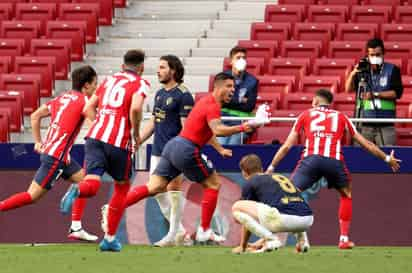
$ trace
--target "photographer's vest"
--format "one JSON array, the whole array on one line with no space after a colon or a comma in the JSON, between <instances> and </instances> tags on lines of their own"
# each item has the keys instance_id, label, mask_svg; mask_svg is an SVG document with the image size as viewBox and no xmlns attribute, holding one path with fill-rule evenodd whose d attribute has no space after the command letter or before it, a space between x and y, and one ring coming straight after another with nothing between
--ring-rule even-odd
<instances>
[{"instance_id":1,"label":"photographer's vest","mask_svg":"<svg viewBox=\"0 0 412 273\"><path fill-rule=\"evenodd\" d=\"M362 100L363 108L363 117L368 118L396 118L396 100L389 100L378 98L373 99L375 100ZM391 78L394 65L389 63L384 63L381 69L380 73L371 73L369 84L373 92L379 92L391 90Z\"/></svg>"}]
</instances>

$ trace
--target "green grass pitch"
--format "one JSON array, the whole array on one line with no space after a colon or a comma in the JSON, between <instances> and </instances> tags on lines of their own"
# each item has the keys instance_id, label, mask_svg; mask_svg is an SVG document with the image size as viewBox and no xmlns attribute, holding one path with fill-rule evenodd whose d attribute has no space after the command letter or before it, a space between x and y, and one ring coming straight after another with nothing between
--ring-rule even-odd
<instances>
[{"instance_id":1,"label":"green grass pitch","mask_svg":"<svg viewBox=\"0 0 412 273\"><path fill-rule=\"evenodd\" d=\"M412 272L412 248L400 247L361 247L351 250L341 251L334 247L312 247L309 253L297 255L291 247L281 249L270 253L234 255L230 253L230 248L205 246L164 248L155 248L147 246L125 246L120 253L99 252L96 244L70 244L31 246L2 244L0 248L0 273L20 272L25 273L120 273L124 272L133 273L147 272L152 273L258 273L281 273L285 272L304 273L399 273L405 273Z\"/></svg>"}]
</instances>

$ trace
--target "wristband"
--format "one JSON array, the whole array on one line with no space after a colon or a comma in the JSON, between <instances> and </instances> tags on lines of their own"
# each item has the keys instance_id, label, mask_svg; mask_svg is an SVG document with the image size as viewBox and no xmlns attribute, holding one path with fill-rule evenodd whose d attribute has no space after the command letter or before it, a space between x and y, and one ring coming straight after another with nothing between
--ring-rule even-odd
<instances>
[{"instance_id":1,"label":"wristband","mask_svg":"<svg viewBox=\"0 0 412 273\"><path fill-rule=\"evenodd\" d=\"M273 172L274 170L274 166L273 165L269 165L269 167L267 169L268 172Z\"/></svg>"},{"instance_id":2,"label":"wristband","mask_svg":"<svg viewBox=\"0 0 412 273\"><path fill-rule=\"evenodd\" d=\"M390 155L386 155L385 160L386 163L389 163L391 159L391 156Z\"/></svg>"},{"instance_id":3,"label":"wristband","mask_svg":"<svg viewBox=\"0 0 412 273\"><path fill-rule=\"evenodd\" d=\"M244 132L245 130L245 128L243 124L240 124L242 125L238 125L240 126L239 130L240 132Z\"/></svg>"}]
</instances>

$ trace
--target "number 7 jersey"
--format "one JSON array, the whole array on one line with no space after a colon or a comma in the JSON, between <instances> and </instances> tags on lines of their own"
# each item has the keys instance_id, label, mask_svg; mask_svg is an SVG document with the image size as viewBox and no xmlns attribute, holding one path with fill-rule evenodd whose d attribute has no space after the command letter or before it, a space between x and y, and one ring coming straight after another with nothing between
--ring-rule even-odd
<instances>
[{"instance_id":1,"label":"number 7 jersey","mask_svg":"<svg viewBox=\"0 0 412 273\"><path fill-rule=\"evenodd\" d=\"M292 130L299 134L303 130L305 137L305 148L302 157L305 157L311 155L318 155L333 158L339 160L343 160L342 149L341 151L342 140L345 134L346 129L352 137L356 134L356 129L352 122L343 114L338 111L322 106L307 110L300 115L294 125Z\"/></svg>"},{"instance_id":2,"label":"number 7 jersey","mask_svg":"<svg viewBox=\"0 0 412 273\"><path fill-rule=\"evenodd\" d=\"M99 99L97 116L88 132L86 138L92 138L123 149L130 149L131 124L129 114L133 95L137 92L140 96L147 97L149 90L149 83L141 78L139 75L132 72L124 71L115 74L106 78L96 91L96 95Z\"/></svg>"}]
</instances>

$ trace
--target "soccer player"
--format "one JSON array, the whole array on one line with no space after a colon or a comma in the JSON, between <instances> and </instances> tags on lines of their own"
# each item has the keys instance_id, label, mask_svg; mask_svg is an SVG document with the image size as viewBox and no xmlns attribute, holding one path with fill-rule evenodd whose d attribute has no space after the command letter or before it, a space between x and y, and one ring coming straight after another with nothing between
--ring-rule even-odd
<instances>
[{"instance_id":1,"label":"soccer player","mask_svg":"<svg viewBox=\"0 0 412 273\"><path fill-rule=\"evenodd\" d=\"M223 73L219 73L215 77L213 93L203 98L196 103L185 122L184 128L178 136L170 140L165 146L158 164L146 185L137 186L128 193L127 200L128 205L135 203L149 196L155 195L166 190L168 184L182 173L190 180L201 183L204 188L201 216L201 223L196 234L196 240L200 242L205 242L211 240L217 242L222 242L224 238L214 233L210 227L212 217L216 207L220 185L217 174L214 169L211 163L202 156L200 151L205 144L210 143L223 156L231 156L231 151L224 148L218 144L215 135L226 136L236 133L243 132L250 132L254 126L251 122L246 122L240 125L232 126L227 126L221 123L220 107L223 103L229 101L233 95L234 87L234 80L233 76ZM164 241L174 242L181 216L180 209L176 213L171 215L169 232Z\"/></svg>"},{"instance_id":2,"label":"soccer player","mask_svg":"<svg viewBox=\"0 0 412 273\"><path fill-rule=\"evenodd\" d=\"M341 142L346 129L353 138L364 148L372 154L386 162L391 168L393 172L398 172L400 159L395 158L393 150L390 155L386 155L382 150L359 134L350 120L343 114L330 108L330 105L333 101L333 95L329 90L320 89L316 93L313 99L312 104L313 108L305 111L299 116L285 142L276 153L267 171L269 173L273 171L289 150L298 139L301 132L305 134L305 148L303 152L302 157L291 176L291 179L299 190L304 191L309 188L316 182L323 177L327 180L329 188L335 188L340 194L339 222L340 224L340 238L338 246L341 249L350 249L354 247L354 243L349 240L349 230L352 217L352 193L350 179L350 175L345 164L341 148Z\"/></svg>"},{"instance_id":3,"label":"soccer player","mask_svg":"<svg viewBox=\"0 0 412 273\"><path fill-rule=\"evenodd\" d=\"M86 137L85 154L86 178L66 194L61 203L61 211L68 211L76 197L91 197L96 194L100 186L102 177L105 171L115 180L114 192L109 203L108 214L108 227L104 237L100 244L100 251L120 251L122 246L115 235L125 208L125 199L130 187L132 137L135 144L140 142L139 130L144 99L148 95L149 87L147 82L141 78L144 68L145 53L140 50L129 50L124 56L123 71L106 78L89 101L85 110L87 116L94 121ZM133 128L133 134L130 133Z\"/></svg>"},{"instance_id":4,"label":"soccer player","mask_svg":"<svg viewBox=\"0 0 412 273\"><path fill-rule=\"evenodd\" d=\"M232 210L233 216L242 226L240 246L233 249L233 253L241 253L246 252L251 232L264 239L261 248L251 252L260 252L269 251L280 247L281 243L273 233L282 232L296 232L298 240L297 250L307 251L307 246L305 246L305 236L303 232L309 229L313 223L313 217L311 209L302 197L300 193L289 179L279 174L264 174L260 158L254 154L249 154L242 158L239 165L243 176L248 181L242 188L242 193L241 200L234 203Z\"/></svg>"},{"instance_id":5,"label":"soccer player","mask_svg":"<svg viewBox=\"0 0 412 273\"><path fill-rule=\"evenodd\" d=\"M28 205L38 201L51 189L56 181L61 177L73 183L79 183L84 177L84 173L81 167L75 160L70 158L70 151L83 123L84 119L83 111L87 100L95 91L97 82L97 75L94 69L90 66L83 66L74 70L71 75L72 81L72 90L65 92L41 106L31 115L32 134L35 142L34 149L40 156L41 165L37 171L32 182L27 191L18 193L0 202L0 211L5 211ZM82 227L81 220L86 203L86 199L78 198L75 202L72 211L72 222L68 237L72 239L91 241L97 240L97 236L87 233ZM41 138L40 127L41 120L49 116L52 118L44 142Z\"/></svg>"}]
</instances>

